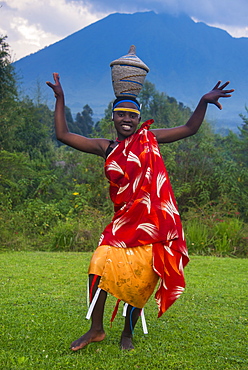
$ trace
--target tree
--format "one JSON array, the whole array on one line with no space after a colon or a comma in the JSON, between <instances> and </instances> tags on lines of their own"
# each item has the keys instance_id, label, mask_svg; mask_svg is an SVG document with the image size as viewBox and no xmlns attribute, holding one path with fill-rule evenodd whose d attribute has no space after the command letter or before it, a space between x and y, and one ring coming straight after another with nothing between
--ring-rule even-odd
<instances>
[{"instance_id":1,"label":"tree","mask_svg":"<svg viewBox=\"0 0 248 370\"><path fill-rule=\"evenodd\" d=\"M12 100L16 99L17 95L16 83L15 76L14 67L11 65L9 49L9 46L6 41L7 37L7 36L2 37L1 35L0 37L0 102L1 104L5 104Z\"/></svg>"},{"instance_id":2,"label":"tree","mask_svg":"<svg viewBox=\"0 0 248 370\"><path fill-rule=\"evenodd\" d=\"M86 136L88 137L92 132L93 127L94 123L92 118L93 114L93 110L91 108L87 103L83 108L83 110L81 113L77 113L76 118L76 125L79 132L78 133L84 136Z\"/></svg>"},{"instance_id":3,"label":"tree","mask_svg":"<svg viewBox=\"0 0 248 370\"><path fill-rule=\"evenodd\" d=\"M17 103L17 96L16 77L15 72L10 60L9 46L6 41L7 36L0 36L0 150L3 149L7 150L11 149L15 136L15 130L17 123L16 115Z\"/></svg>"},{"instance_id":4,"label":"tree","mask_svg":"<svg viewBox=\"0 0 248 370\"><path fill-rule=\"evenodd\" d=\"M24 154L20 153L10 153L2 149L0 152L0 211L5 208L12 208L15 204L19 202L21 198L26 196L27 192L28 182L32 181L32 171L30 167L30 163L28 159Z\"/></svg>"},{"instance_id":5,"label":"tree","mask_svg":"<svg viewBox=\"0 0 248 370\"><path fill-rule=\"evenodd\" d=\"M172 127L184 124L188 119L192 112L189 108L184 106L182 103L178 103L176 99L167 95L163 91L162 93L157 91L154 84L150 83L149 81L145 81L145 82L139 96L139 100L142 105L141 115L143 121L151 118L155 120L154 127Z\"/></svg>"},{"instance_id":6,"label":"tree","mask_svg":"<svg viewBox=\"0 0 248 370\"><path fill-rule=\"evenodd\" d=\"M50 150L52 139L52 135L53 115L47 106L43 104L35 105L30 98L26 97L26 98L19 102L17 108L18 118L18 122L15 128L15 137L12 144L12 151L23 152L28 154L31 159L39 158L41 156L45 156Z\"/></svg>"},{"instance_id":7,"label":"tree","mask_svg":"<svg viewBox=\"0 0 248 370\"><path fill-rule=\"evenodd\" d=\"M239 128L240 132L240 137L242 144L243 149L243 153L247 153L248 147L248 118L246 115L240 114L241 119L242 117L243 122L242 126ZM246 154L245 158L246 156L246 164L248 164L248 159ZM248 109L246 106L245 108L247 113L248 113Z\"/></svg>"}]
</instances>

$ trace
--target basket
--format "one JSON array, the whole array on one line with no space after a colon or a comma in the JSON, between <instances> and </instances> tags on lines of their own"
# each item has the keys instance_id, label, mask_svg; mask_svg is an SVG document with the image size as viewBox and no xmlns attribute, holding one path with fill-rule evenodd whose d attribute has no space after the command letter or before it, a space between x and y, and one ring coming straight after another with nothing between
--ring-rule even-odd
<instances>
[{"instance_id":1,"label":"basket","mask_svg":"<svg viewBox=\"0 0 248 370\"><path fill-rule=\"evenodd\" d=\"M110 65L112 78L113 89L116 97L127 96L133 97L137 97L141 90L146 76L149 71L148 67L141 59L136 56L136 49L134 45L132 45L129 50L128 54L119 58L119 59L112 61Z\"/></svg>"}]
</instances>

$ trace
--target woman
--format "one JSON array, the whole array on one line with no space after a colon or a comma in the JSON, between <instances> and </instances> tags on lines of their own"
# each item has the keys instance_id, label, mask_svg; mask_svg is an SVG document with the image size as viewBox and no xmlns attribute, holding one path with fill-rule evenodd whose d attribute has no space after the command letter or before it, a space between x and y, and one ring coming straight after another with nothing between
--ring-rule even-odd
<instances>
[{"instance_id":1,"label":"woman","mask_svg":"<svg viewBox=\"0 0 248 370\"><path fill-rule=\"evenodd\" d=\"M133 330L143 307L155 288L158 278L160 282L155 297L159 307L159 317L180 295L185 287L183 272L183 267L189 262L182 228L174 196L162 158L159 151L158 144L173 142L194 135L198 130L203 121L208 104L213 104L222 109L219 98L230 97L233 90L225 90L229 82L223 84L219 81L210 92L202 96L194 112L186 124L178 127L149 130L153 120L147 121L138 129L141 120L140 111L140 106L137 100L132 98L117 98L113 105L113 120L117 134L117 138L114 142L103 138L88 138L69 132L65 117L65 109L64 94L59 79L59 74L53 73L54 84L47 81L47 85L53 89L56 99L55 114L55 128L57 139L66 144L78 150L100 156L105 159L105 172L110 182L110 194L114 205L115 213L112 221L105 229L100 239L99 245L92 258L89 269L89 278L91 309L91 327L89 331L71 344L71 350L76 351L93 342L102 341L105 337L103 322L104 307L108 291L118 299L128 303L124 329L121 335L121 349L133 350L132 336Z\"/></svg>"}]
</instances>

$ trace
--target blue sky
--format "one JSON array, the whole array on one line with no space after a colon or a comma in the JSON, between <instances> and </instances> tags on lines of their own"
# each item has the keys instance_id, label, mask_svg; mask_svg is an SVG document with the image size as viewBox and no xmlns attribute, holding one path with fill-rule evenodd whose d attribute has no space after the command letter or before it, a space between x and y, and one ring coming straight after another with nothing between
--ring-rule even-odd
<instances>
[{"instance_id":1,"label":"blue sky","mask_svg":"<svg viewBox=\"0 0 248 370\"><path fill-rule=\"evenodd\" d=\"M183 12L190 16L194 21L201 21L209 25L221 28L227 31L234 37L248 37L248 25L247 21L248 9L248 0L150 0L58 0L10 0L0 1L0 35L7 35L12 57L14 61L39 50L59 40L112 13L118 12L129 13L152 10L156 12L164 12L174 14Z\"/></svg>"}]
</instances>

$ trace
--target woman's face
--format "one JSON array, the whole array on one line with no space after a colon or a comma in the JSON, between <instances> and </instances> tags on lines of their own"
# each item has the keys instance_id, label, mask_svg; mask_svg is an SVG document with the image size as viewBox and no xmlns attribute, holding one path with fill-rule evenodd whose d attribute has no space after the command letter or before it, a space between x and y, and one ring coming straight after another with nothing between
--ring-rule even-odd
<instances>
[{"instance_id":1,"label":"woman's face","mask_svg":"<svg viewBox=\"0 0 248 370\"><path fill-rule=\"evenodd\" d=\"M136 130L138 125L139 125L141 117L136 113L128 111L123 110L123 111L119 110L114 112L113 113L113 119L115 127L117 131L118 138L119 140L123 140L127 137L133 134ZM118 109L123 107L124 108L136 109L137 111L137 108L135 104L130 102L122 102L118 104Z\"/></svg>"}]
</instances>

